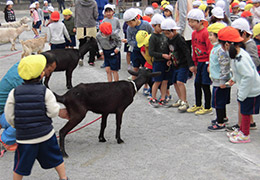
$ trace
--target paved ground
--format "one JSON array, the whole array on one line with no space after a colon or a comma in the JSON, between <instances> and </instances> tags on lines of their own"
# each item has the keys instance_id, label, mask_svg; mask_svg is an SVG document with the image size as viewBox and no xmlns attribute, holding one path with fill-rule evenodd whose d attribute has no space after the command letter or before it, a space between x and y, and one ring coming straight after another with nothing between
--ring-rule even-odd
<instances>
[{"instance_id":1,"label":"paved ground","mask_svg":"<svg viewBox=\"0 0 260 180\"><path fill-rule=\"evenodd\" d=\"M260 139L259 130L255 130L251 132L251 138L252 142L247 144L232 144L229 142L225 132L211 132L207 131L207 127L215 115L196 116L188 113L180 114L176 109L170 108L161 108L155 109L150 106L146 98L139 92L135 97L134 101L129 107L124 114L121 134L125 143L118 145L115 139L115 116L110 114L105 134L107 139L107 143L99 143L97 137L99 133L100 126L100 122L95 123L82 130L67 136L66 139L66 148L69 158L65 159L67 173L71 180L120 180L124 179L129 180L167 180L214 179L218 180L231 179L245 179L256 180L260 179ZM106 72L98 67L103 63L97 60L95 67L91 67L87 65L81 67L77 67L73 75L73 84L106 81ZM19 60L21 53L16 54L3 58L3 56L11 54L10 48L10 44L0 45L0 80L11 66ZM0 160L0 180L8 180L12 178L12 172L14 153L7 152ZM30 180L38 179L42 180L47 179L58 179L55 170L42 170L36 161L31 176L24 178ZM66 92L65 81L65 76L63 72L54 73L50 81L50 89L57 93L62 94ZM232 90L232 103L227 107L230 123L233 124L237 122L236 86ZM191 106L194 101L194 95L193 80L189 80L187 84L188 100ZM126 71L125 55L122 53L122 68L120 72L120 79L126 79L129 75ZM56 117L53 121L55 131L58 132L67 121ZM78 128L100 116L89 112L82 123L77 126ZM32 31L21 34L20 39L28 39L33 37ZM27 11L16 12L18 18L27 15ZM16 46L18 51L22 50L21 45L17 42ZM171 92L176 100L176 94L172 87ZM254 117L259 126L259 116ZM46 50L50 48L46 43ZM46 27L42 30L46 33ZM4 22L1 18L0 22Z\"/></svg>"}]
</instances>

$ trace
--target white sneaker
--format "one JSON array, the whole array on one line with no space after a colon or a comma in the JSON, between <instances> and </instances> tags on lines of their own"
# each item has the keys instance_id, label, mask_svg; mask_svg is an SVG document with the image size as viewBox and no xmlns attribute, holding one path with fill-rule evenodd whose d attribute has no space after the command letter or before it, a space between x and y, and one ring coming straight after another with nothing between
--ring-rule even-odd
<instances>
[{"instance_id":1,"label":"white sneaker","mask_svg":"<svg viewBox=\"0 0 260 180\"><path fill-rule=\"evenodd\" d=\"M82 59L80 59L78 64L81 66L83 66L83 64L84 64Z\"/></svg>"},{"instance_id":2,"label":"white sneaker","mask_svg":"<svg viewBox=\"0 0 260 180\"><path fill-rule=\"evenodd\" d=\"M181 104L178 108L179 111L182 112L186 112L189 107L189 106L188 102L181 101Z\"/></svg>"},{"instance_id":3,"label":"white sneaker","mask_svg":"<svg viewBox=\"0 0 260 180\"><path fill-rule=\"evenodd\" d=\"M170 106L175 107L179 107L181 104L182 102L179 98L178 100Z\"/></svg>"}]
</instances>

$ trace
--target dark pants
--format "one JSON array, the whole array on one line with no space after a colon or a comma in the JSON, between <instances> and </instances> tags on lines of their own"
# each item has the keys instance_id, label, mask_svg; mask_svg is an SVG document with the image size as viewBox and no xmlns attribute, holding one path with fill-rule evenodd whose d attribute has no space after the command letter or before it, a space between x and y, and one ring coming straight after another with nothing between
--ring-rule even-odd
<instances>
[{"instance_id":1,"label":"dark pants","mask_svg":"<svg viewBox=\"0 0 260 180\"><path fill-rule=\"evenodd\" d=\"M202 104L202 89L204 93L205 105L205 109L210 109L211 107L211 98L210 85L206 85L199 83L195 83L195 92L196 106L201 106Z\"/></svg>"},{"instance_id":2,"label":"dark pants","mask_svg":"<svg viewBox=\"0 0 260 180\"><path fill-rule=\"evenodd\" d=\"M59 2L58 0L59 5L59 9L62 14L62 12L64 9L66 9L65 5L64 0L60 0ZM63 8L63 9L62 11L62 6Z\"/></svg>"},{"instance_id":3,"label":"dark pants","mask_svg":"<svg viewBox=\"0 0 260 180\"><path fill-rule=\"evenodd\" d=\"M97 54L96 50L93 48L91 48L89 52L90 56L89 54L89 58L88 63L94 63L95 59L95 55ZM87 41L87 39L88 37L83 38L85 39L79 39L80 45L79 43L79 47L83 46ZM84 57L84 56L81 57L83 61Z\"/></svg>"}]
</instances>

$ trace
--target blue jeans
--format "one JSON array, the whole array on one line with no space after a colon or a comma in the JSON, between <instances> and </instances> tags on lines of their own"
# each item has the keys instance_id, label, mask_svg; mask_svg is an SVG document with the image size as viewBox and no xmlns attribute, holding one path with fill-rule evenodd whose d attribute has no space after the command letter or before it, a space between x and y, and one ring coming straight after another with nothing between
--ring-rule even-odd
<instances>
[{"instance_id":1,"label":"blue jeans","mask_svg":"<svg viewBox=\"0 0 260 180\"><path fill-rule=\"evenodd\" d=\"M5 129L2 134L1 136L1 140L6 144L8 145L12 145L12 144L16 143L16 129L12 127L11 126L6 120L5 118L5 114L4 113L0 115L0 125Z\"/></svg>"}]
</instances>

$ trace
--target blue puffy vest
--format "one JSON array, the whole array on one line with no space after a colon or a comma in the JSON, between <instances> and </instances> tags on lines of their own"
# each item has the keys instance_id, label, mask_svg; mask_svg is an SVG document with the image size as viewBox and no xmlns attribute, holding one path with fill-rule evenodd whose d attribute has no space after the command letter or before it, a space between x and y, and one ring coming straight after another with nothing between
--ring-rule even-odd
<instances>
[{"instance_id":1,"label":"blue puffy vest","mask_svg":"<svg viewBox=\"0 0 260 180\"><path fill-rule=\"evenodd\" d=\"M53 129L52 122L51 118L48 117L46 113L45 97L46 87L39 83L35 83L31 84L24 84L19 86L15 88L14 94L15 102L15 106L14 113L15 117L14 121L16 130L16 140L26 140L38 138L46 135Z\"/></svg>"}]
</instances>

